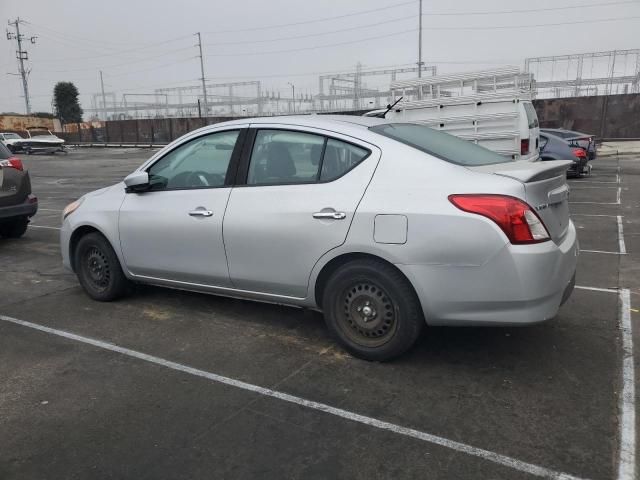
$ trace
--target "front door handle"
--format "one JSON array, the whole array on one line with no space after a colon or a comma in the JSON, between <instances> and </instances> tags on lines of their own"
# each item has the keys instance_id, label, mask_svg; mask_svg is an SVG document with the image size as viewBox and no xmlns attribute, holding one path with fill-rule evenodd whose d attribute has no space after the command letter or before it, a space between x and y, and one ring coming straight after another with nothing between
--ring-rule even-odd
<instances>
[{"instance_id":1,"label":"front door handle","mask_svg":"<svg viewBox=\"0 0 640 480\"><path fill-rule=\"evenodd\" d=\"M342 212L330 211L320 211L322 212L317 212L313 214L313 218L320 219L328 219L341 220L346 218L346 213Z\"/></svg>"},{"instance_id":2,"label":"front door handle","mask_svg":"<svg viewBox=\"0 0 640 480\"><path fill-rule=\"evenodd\" d=\"M197 216L204 217L211 217L214 213L210 210L199 209L191 211L188 213L190 216L197 217Z\"/></svg>"}]
</instances>

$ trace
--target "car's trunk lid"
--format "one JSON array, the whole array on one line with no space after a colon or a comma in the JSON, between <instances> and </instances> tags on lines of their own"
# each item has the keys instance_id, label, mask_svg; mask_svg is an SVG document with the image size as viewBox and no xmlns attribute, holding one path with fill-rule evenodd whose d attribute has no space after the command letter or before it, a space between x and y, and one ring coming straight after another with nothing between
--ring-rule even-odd
<instances>
[{"instance_id":1,"label":"car's trunk lid","mask_svg":"<svg viewBox=\"0 0 640 480\"><path fill-rule=\"evenodd\" d=\"M569 190L566 179L566 172L573 162L569 160L538 162L512 162L480 166L470 168L475 171L503 176L515 179L524 185L526 202L533 208L543 221L554 243L560 243L566 234L569 223L569 206L568 202Z\"/></svg>"}]
</instances>

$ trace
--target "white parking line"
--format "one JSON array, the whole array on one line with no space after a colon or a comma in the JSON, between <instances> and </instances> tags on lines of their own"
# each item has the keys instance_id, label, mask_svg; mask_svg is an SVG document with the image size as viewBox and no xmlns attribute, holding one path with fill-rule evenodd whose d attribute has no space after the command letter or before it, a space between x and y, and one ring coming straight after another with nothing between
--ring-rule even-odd
<instances>
[{"instance_id":1,"label":"white parking line","mask_svg":"<svg viewBox=\"0 0 640 480\"><path fill-rule=\"evenodd\" d=\"M578 216L597 217L606 217L615 218L620 217L616 215L598 214L592 214L576 213L572 213L569 215L574 216Z\"/></svg>"},{"instance_id":2,"label":"white parking line","mask_svg":"<svg viewBox=\"0 0 640 480\"><path fill-rule=\"evenodd\" d=\"M614 189L619 187L613 186L589 186L575 185L571 184L571 190L590 189ZM617 182L610 182L614 184Z\"/></svg>"},{"instance_id":3,"label":"white parking line","mask_svg":"<svg viewBox=\"0 0 640 480\"><path fill-rule=\"evenodd\" d=\"M635 454L636 450L635 413L635 380L631 315L630 289L621 289L619 294L621 307L620 320L620 326L622 333L623 362L622 367L622 393L620 397L620 440L618 474L618 480L635 480Z\"/></svg>"},{"instance_id":4,"label":"white parking line","mask_svg":"<svg viewBox=\"0 0 640 480\"><path fill-rule=\"evenodd\" d=\"M36 225L28 224L29 228L36 228L47 229L60 230L60 227L54 227L46 226Z\"/></svg>"},{"instance_id":5,"label":"white parking line","mask_svg":"<svg viewBox=\"0 0 640 480\"><path fill-rule=\"evenodd\" d=\"M616 288L603 288L599 287L581 286L576 285L574 288L577 289L592 291L602 292L613 293L618 293L619 290Z\"/></svg>"},{"instance_id":6,"label":"white parking line","mask_svg":"<svg viewBox=\"0 0 640 480\"><path fill-rule=\"evenodd\" d=\"M626 254L626 247L624 239L623 231L622 216L617 216L618 237L619 249L620 253L622 254Z\"/></svg>"},{"instance_id":7,"label":"white parking line","mask_svg":"<svg viewBox=\"0 0 640 480\"><path fill-rule=\"evenodd\" d=\"M40 208L39 206L38 211L42 210L43 211L62 212L64 210L56 209Z\"/></svg>"},{"instance_id":8,"label":"white parking line","mask_svg":"<svg viewBox=\"0 0 640 480\"><path fill-rule=\"evenodd\" d=\"M580 249L580 253L592 253L605 254L620 255L624 255L627 253L625 252L615 252L596 250L588 250Z\"/></svg>"},{"instance_id":9,"label":"white parking line","mask_svg":"<svg viewBox=\"0 0 640 480\"><path fill-rule=\"evenodd\" d=\"M402 435L473 456L532 475L540 477L558 479L578 479L578 477L522 461L517 459L428 433L398 425L325 404L245 382L164 359L95 339L2 315L0 315L0 320L79 342L181 372L240 389L332 415L372 427Z\"/></svg>"},{"instance_id":10,"label":"white parking line","mask_svg":"<svg viewBox=\"0 0 640 480\"><path fill-rule=\"evenodd\" d=\"M570 201L570 204L584 204L605 205L620 205L621 203L621 187L617 188L616 202L602 202L580 201Z\"/></svg>"}]
</instances>

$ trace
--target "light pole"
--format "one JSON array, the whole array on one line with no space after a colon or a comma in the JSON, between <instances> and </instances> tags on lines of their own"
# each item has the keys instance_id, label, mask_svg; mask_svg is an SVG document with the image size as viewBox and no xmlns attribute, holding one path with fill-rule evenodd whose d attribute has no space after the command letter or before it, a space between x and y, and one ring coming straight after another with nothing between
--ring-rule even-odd
<instances>
[{"instance_id":1,"label":"light pole","mask_svg":"<svg viewBox=\"0 0 640 480\"><path fill-rule=\"evenodd\" d=\"M292 92L292 100L293 98L292 107L293 113L295 113L295 87L293 83L288 82L288 85L291 86Z\"/></svg>"}]
</instances>

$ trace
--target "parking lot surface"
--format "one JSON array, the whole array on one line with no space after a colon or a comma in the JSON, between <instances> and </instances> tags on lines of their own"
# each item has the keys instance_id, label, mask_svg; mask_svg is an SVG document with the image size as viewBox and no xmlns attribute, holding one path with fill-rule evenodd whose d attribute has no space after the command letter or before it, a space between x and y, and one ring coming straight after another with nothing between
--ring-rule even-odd
<instances>
[{"instance_id":1,"label":"parking lot surface","mask_svg":"<svg viewBox=\"0 0 640 480\"><path fill-rule=\"evenodd\" d=\"M320 314L296 309L152 287L139 287L132 296L114 303L95 303L83 293L73 274L62 270L57 235L62 208L84 193L117 182L152 154L144 149L77 149L66 155L23 157L41 208L23 239L0 241L0 479L137 478L363 478L530 478L537 477L632 478L635 461L635 373L639 369L631 346L640 342L635 324L640 287L640 159L629 156L596 159L591 177L570 180L572 213L581 245L576 289L555 320L524 328L429 328L417 347L399 360L385 364L362 362L342 352L328 335Z\"/></svg>"}]
</instances>

